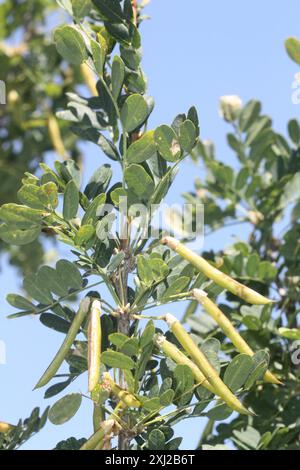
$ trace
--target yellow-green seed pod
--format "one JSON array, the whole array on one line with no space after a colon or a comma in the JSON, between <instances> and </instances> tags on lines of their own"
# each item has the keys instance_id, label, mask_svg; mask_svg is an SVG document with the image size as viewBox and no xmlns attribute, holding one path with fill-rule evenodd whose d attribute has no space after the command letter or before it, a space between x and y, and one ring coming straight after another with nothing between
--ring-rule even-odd
<instances>
[{"instance_id":1,"label":"yellow-green seed pod","mask_svg":"<svg viewBox=\"0 0 300 470\"><path fill-rule=\"evenodd\" d=\"M80 66L80 70L83 78L86 84L93 96L98 96L98 94L96 86L96 81L95 76L92 71L86 63L82 63Z\"/></svg>"},{"instance_id":2,"label":"yellow-green seed pod","mask_svg":"<svg viewBox=\"0 0 300 470\"><path fill-rule=\"evenodd\" d=\"M8 433L15 428L15 426L11 424L4 422L0 422L0 433L6 434L7 433Z\"/></svg>"},{"instance_id":3,"label":"yellow-green seed pod","mask_svg":"<svg viewBox=\"0 0 300 470\"><path fill-rule=\"evenodd\" d=\"M138 408L142 405L141 404L131 393L123 389L118 385L114 382L109 373L107 373L107 372L103 374L103 378L105 383L109 383L111 391L124 405L128 407Z\"/></svg>"},{"instance_id":4,"label":"yellow-green seed pod","mask_svg":"<svg viewBox=\"0 0 300 470\"><path fill-rule=\"evenodd\" d=\"M213 387L215 391L224 401L230 408L242 414L251 415L253 414L245 408L242 404L221 379L216 371L212 366L203 353L197 346L178 320L172 314L166 314L165 319L169 327L177 339L199 368L203 374Z\"/></svg>"},{"instance_id":5,"label":"yellow-green seed pod","mask_svg":"<svg viewBox=\"0 0 300 470\"><path fill-rule=\"evenodd\" d=\"M47 384L53 377L56 373L66 357L70 349L83 322L89 311L90 305L90 297L85 297L81 302L77 313L74 318L67 334L63 342L56 355L40 379L35 387L35 389L39 388Z\"/></svg>"},{"instance_id":6,"label":"yellow-green seed pod","mask_svg":"<svg viewBox=\"0 0 300 470\"><path fill-rule=\"evenodd\" d=\"M101 358L101 305L99 300L93 300L90 311L88 330L88 389L91 393L99 381Z\"/></svg>"},{"instance_id":7,"label":"yellow-green seed pod","mask_svg":"<svg viewBox=\"0 0 300 470\"><path fill-rule=\"evenodd\" d=\"M199 289L194 289L193 294L196 300L201 303L207 312L216 322L222 330L231 341L240 353L244 353L250 356L254 356L254 352L246 342L241 336L230 321L220 309L214 303L207 295L207 293ZM264 381L275 384L281 384L277 377L269 371L267 371L264 376Z\"/></svg>"},{"instance_id":8,"label":"yellow-green seed pod","mask_svg":"<svg viewBox=\"0 0 300 470\"><path fill-rule=\"evenodd\" d=\"M99 429L86 441L80 449L81 450L92 450L96 449L96 447L100 445L101 447L101 444L104 438L112 433L115 425L115 423L114 419L109 419L107 420L102 422Z\"/></svg>"},{"instance_id":9,"label":"yellow-green seed pod","mask_svg":"<svg viewBox=\"0 0 300 470\"><path fill-rule=\"evenodd\" d=\"M247 302L252 304L263 305L272 303L273 301L265 297L251 289L243 285L229 276L214 267L203 258L186 247L177 240L172 237L164 237L161 241L161 243L167 245L195 267L218 285L229 291Z\"/></svg>"},{"instance_id":10,"label":"yellow-green seed pod","mask_svg":"<svg viewBox=\"0 0 300 470\"><path fill-rule=\"evenodd\" d=\"M172 343L166 340L166 339L163 335L157 334L155 340L157 346L163 351L165 355L173 360L176 364L185 365L190 368L195 380L197 384L202 386L209 390L212 393L216 394L213 386L209 382L204 375L196 365L183 353Z\"/></svg>"},{"instance_id":11,"label":"yellow-green seed pod","mask_svg":"<svg viewBox=\"0 0 300 470\"><path fill-rule=\"evenodd\" d=\"M48 129L50 140L53 146L53 147L58 154L63 160L68 158L68 155L63 142L61 135L60 129L56 118L54 115L49 115L48 120Z\"/></svg>"}]
</instances>

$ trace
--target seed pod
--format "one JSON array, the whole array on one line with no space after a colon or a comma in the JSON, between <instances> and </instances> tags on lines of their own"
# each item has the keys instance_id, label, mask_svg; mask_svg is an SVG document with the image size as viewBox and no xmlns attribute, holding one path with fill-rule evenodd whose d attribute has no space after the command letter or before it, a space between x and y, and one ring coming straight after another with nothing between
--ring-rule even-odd
<instances>
[{"instance_id":1,"label":"seed pod","mask_svg":"<svg viewBox=\"0 0 300 470\"><path fill-rule=\"evenodd\" d=\"M81 450L93 450L102 442L105 437L106 436L111 434L112 433L116 423L113 419L109 419L107 420L102 422L98 431L95 432L83 445L80 449Z\"/></svg>"},{"instance_id":2,"label":"seed pod","mask_svg":"<svg viewBox=\"0 0 300 470\"><path fill-rule=\"evenodd\" d=\"M206 311L207 311L220 327L222 330L231 341L240 353L244 353L250 356L254 356L254 352L241 336L230 321L218 307L214 303L207 295L207 293L199 289L194 289L193 294L195 298L198 302L202 304ZM269 371L267 371L264 376L264 381L276 384L281 384L278 378Z\"/></svg>"},{"instance_id":3,"label":"seed pod","mask_svg":"<svg viewBox=\"0 0 300 470\"><path fill-rule=\"evenodd\" d=\"M88 331L88 389L91 393L99 381L100 368L101 362L101 321L100 317L101 313L101 305L99 300L94 300L92 303L90 313Z\"/></svg>"},{"instance_id":4,"label":"seed pod","mask_svg":"<svg viewBox=\"0 0 300 470\"><path fill-rule=\"evenodd\" d=\"M83 78L86 84L93 96L98 96L98 92L97 92L95 76L94 75L90 68L89 68L87 64L83 63L80 66L80 70Z\"/></svg>"},{"instance_id":5,"label":"seed pod","mask_svg":"<svg viewBox=\"0 0 300 470\"><path fill-rule=\"evenodd\" d=\"M38 382L34 388L35 389L39 388L47 384L52 378L60 367L72 345L80 328L81 325L89 310L90 304L90 298L86 297L81 301L78 312L74 318L69 330L62 344L55 357Z\"/></svg>"},{"instance_id":6,"label":"seed pod","mask_svg":"<svg viewBox=\"0 0 300 470\"><path fill-rule=\"evenodd\" d=\"M141 404L132 394L122 388L114 382L109 373L104 373L103 376L104 382L108 383L110 384L110 388L112 392L122 403L128 407L140 408Z\"/></svg>"},{"instance_id":7,"label":"seed pod","mask_svg":"<svg viewBox=\"0 0 300 470\"><path fill-rule=\"evenodd\" d=\"M252 304L263 305L272 303L273 301L265 297L251 289L243 285L229 276L214 267L203 258L186 247L177 240L172 237L165 237L161 240L161 244L165 244L175 251L181 256L218 285L229 291L247 302Z\"/></svg>"},{"instance_id":8,"label":"seed pod","mask_svg":"<svg viewBox=\"0 0 300 470\"><path fill-rule=\"evenodd\" d=\"M48 118L48 130L50 139L54 149L62 158L63 160L67 158L68 157L61 135L59 125L58 125L56 117L52 115L51 114Z\"/></svg>"},{"instance_id":9,"label":"seed pod","mask_svg":"<svg viewBox=\"0 0 300 470\"><path fill-rule=\"evenodd\" d=\"M7 433L14 429L15 427L14 425L4 422L0 422L0 433L6 434Z\"/></svg>"},{"instance_id":10,"label":"seed pod","mask_svg":"<svg viewBox=\"0 0 300 470\"><path fill-rule=\"evenodd\" d=\"M197 366L183 353L172 343L166 340L164 336L159 334L155 336L155 341L157 345L164 353L168 357L178 364L184 365L188 366L191 370L195 380L197 384L202 386L209 390L211 393L216 394L215 390Z\"/></svg>"},{"instance_id":11,"label":"seed pod","mask_svg":"<svg viewBox=\"0 0 300 470\"><path fill-rule=\"evenodd\" d=\"M179 322L173 315L167 314L165 320L173 333L177 339L196 364L212 386L217 394L221 397L228 406L234 410L242 414L251 415L252 413L248 411L223 382L216 371L211 365L201 350L196 345L192 339Z\"/></svg>"}]
</instances>

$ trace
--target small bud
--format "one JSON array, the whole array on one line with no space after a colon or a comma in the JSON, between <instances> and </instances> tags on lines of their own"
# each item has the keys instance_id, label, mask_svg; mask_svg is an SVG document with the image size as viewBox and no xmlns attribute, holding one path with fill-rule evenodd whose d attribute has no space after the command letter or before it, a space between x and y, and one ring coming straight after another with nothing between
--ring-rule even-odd
<instances>
[{"instance_id":1,"label":"small bud","mask_svg":"<svg viewBox=\"0 0 300 470\"><path fill-rule=\"evenodd\" d=\"M239 96L233 95L229 95L227 96L222 96L220 99L220 106L219 111L220 115L225 121L230 122L234 122L237 118L241 109L242 109L242 101Z\"/></svg>"}]
</instances>

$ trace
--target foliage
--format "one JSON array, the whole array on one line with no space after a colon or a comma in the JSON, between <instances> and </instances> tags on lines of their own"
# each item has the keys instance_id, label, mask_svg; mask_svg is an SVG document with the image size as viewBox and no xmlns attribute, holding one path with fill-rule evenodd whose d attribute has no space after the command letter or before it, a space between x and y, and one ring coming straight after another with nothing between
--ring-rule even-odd
<instances>
[{"instance_id":1,"label":"foliage","mask_svg":"<svg viewBox=\"0 0 300 470\"><path fill-rule=\"evenodd\" d=\"M233 127L227 141L237 158L239 170L217 160L211 143L200 140L197 110L193 107L176 117L170 125L164 124L149 130L148 120L154 108L154 101L147 93L147 81L141 66L141 36L138 28L142 18L142 6L130 1L106 0L60 0L60 4L73 19L73 23L60 25L54 31L56 67L71 74L67 86L59 87L51 109L50 130L57 137L56 117L61 121L62 139L56 140L56 151L69 140L76 157L75 137L95 144L110 161L97 169L83 189L81 170L75 158L55 162L54 167L39 161L39 171L26 172L17 195L19 204L4 201L0 209L0 237L8 244L20 246L36 242L42 232L50 232L71 248L72 260L59 260L55 267L45 266L25 276L23 285L28 297L9 293L8 302L18 310L10 318L37 314L42 324L65 335L61 348L35 387L48 385L64 360L70 368L65 380L52 383L45 392L45 399L58 395L86 371L99 381L92 390L94 434L88 440L71 438L57 444L56 449L107 449L116 444L119 449L177 450L182 439L174 436L174 425L181 420L207 416L209 422L198 444L202 449L223 448L228 439L239 449L299 448L297 370L290 363L289 338L296 332L299 295L297 269L299 265L299 157L300 127L295 119L288 124L289 141L274 131L269 117L262 114L260 102L252 101L240 109L238 99L229 113L230 99L222 101L224 119ZM189 156L205 165L205 177L195 182L195 190L183 195L185 201L205 205L205 229L214 231L232 223L247 222L252 227L248 243L240 242L220 253L204 253L206 269L196 254L177 249L177 242L165 243L163 226L158 229L159 240L151 235L152 221L151 204L159 205L169 191L180 165ZM225 333L207 312L197 313L198 305L193 289L200 289L219 305L231 323L230 333L236 328L254 352L238 354ZM47 415L53 424L60 425L73 418L86 397L79 393L69 393L59 399L25 437L42 427ZM190 301L181 321L189 326L189 333L177 322L170 321L170 315L148 316L147 310L185 300ZM73 89L77 79L73 75L78 67L87 79L93 97L83 97ZM24 436L17 433L19 425L0 436L5 449L22 444ZM250 289L260 292L263 305L245 305ZM283 381L284 385L263 383L268 367ZM45 89L37 102L29 96L30 114L43 107ZM281 239L277 232L278 221L290 222ZM48 140L37 138L41 154L50 148ZM146 220L136 211L136 203L148 209ZM76 297L83 297L76 312L69 304ZM90 316L96 303L101 305L98 316ZM45 62L39 73L46 75L49 64ZM275 291L276 305L266 298ZM121 179L117 179L116 166L121 167ZM44 39L38 46L46 53ZM42 11L48 2L39 4ZM241 413L230 417L235 409ZM37 139L34 131L29 139ZM98 83L90 82L95 75ZM171 349L163 347L169 341Z\"/></svg>"}]
</instances>

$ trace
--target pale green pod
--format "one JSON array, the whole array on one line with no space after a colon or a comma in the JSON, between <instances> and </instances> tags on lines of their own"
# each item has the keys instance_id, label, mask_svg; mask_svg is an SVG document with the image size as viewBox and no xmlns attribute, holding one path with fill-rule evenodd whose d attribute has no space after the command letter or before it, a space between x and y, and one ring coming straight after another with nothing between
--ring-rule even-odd
<instances>
[{"instance_id":1,"label":"pale green pod","mask_svg":"<svg viewBox=\"0 0 300 470\"><path fill-rule=\"evenodd\" d=\"M86 297L81 301L78 312L74 318L69 330L61 346L53 360L44 373L34 388L35 389L39 388L47 384L54 376L61 365L70 349L83 322L88 313L90 305L90 298Z\"/></svg>"},{"instance_id":2,"label":"pale green pod","mask_svg":"<svg viewBox=\"0 0 300 470\"><path fill-rule=\"evenodd\" d=\"M199 349L190 336L179 322L173 315L167 314L165 318L166 322L177 339L191 358L199 368L203 374L210 383L214 389L216 394L223 399L226 404L232 409L242 414L251 415L253 414L245 408L242 404L221 379L216 371L209 362L203 352Z\"/></svg>"},{"instance_id":3,"label":"pale green pod","mask_svg":"<svg viewBox=\"0 0 300 470\"><path fill-rule=\"evenodd\" d=\"M203 258L195 253L193 251L186 247L173 237L164 237L160 242L168 246L179 254L179 255L186 260L218 285L251 304L264 305L274 302L240 283L216 268L209 263Z\"/></svg>"},{"instance_id":4,"label":"pale green pod","mask_svg":"<svg viewBox=\"0 0 300 470\"><path fill-rule=\"evenodd\" d=\"M107 420L102 422L99 429L84 443L80 449L81 450L95 450L95 449L107 435L113 432L113 429L115 425L115 421L113 419L109 419Z\"/></svg>"},{"instance_id":5,"label":"pale green pod","mask_svg":"<svg viewBox=\"0 0 300 470\"><path fill-rule=\"evenodd\" d=\"M99 300L93 300L90 311L88 330L88 389L91 393L99 381L101 361L101 305Z\"/></svg>"},{"instance_id":6,"label":"pale green pod","mask_svg":"<svg viewBox=\"0 0 300 470\"><path fill-rule=\"evenodd\" d=\"M240 353L244 353L250 356L254 356L254 352L238 332L230 321L220 309L214 303L207 295L207 293L199 289L194 289L193 294L196 300L201 303L207 312L216 322L222 330L231 341ZM267 371L264 376L264 380L271 383L276 384L281 384L277 377L269 371Z\"/></svg>"},{"instance_id":7,"label":"pale green pod","mask_svg":"<svg viewBox=\"0 0 300 470\"><path fill-rule=\"evenodd\" d=\"M162 335L156 335L155 341L158 347L163 351L165 355L173 360L177 364L184 365L188 366L191 370L195 380L197 384L202 386L209 390L211 393L216 394L216 393L213 387L209 382L204 375L196 365L183 353L172 343L166 340L166 338Z\"/></svg>"}]
</instances>

